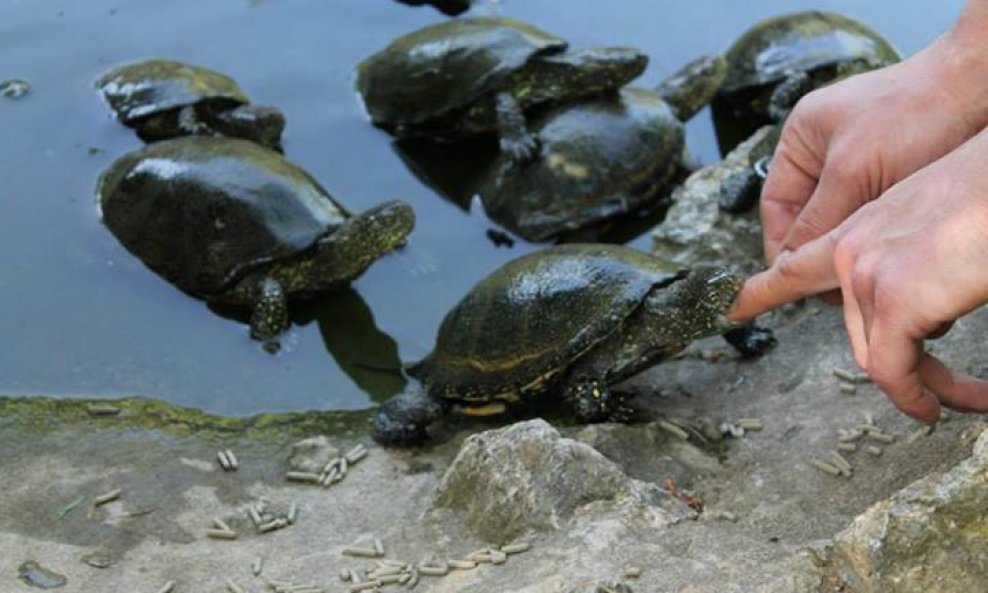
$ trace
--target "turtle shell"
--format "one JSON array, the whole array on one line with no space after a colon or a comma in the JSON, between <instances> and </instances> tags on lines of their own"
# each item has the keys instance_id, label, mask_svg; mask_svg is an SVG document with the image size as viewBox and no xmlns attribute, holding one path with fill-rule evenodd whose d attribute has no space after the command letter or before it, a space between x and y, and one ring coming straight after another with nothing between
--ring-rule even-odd
<instances>
[{"instance_id":1,"label":"turtle shell","mask_svg":"<svg viewBox=\"0 0 988 593\"><path fill-rule=\"evenodd\" d=\"M498 88L514 72L538 54L562 51L567 45L565 41L520 21L490 17L473 17L453 20L424 28L397 39L384 49L359 63L356 86L373 121L383 125L414 124L433 119L468 106L479 97Z\"/></svg>"},{"instance_id":2,"label":"turtle shell","mask_svg":"<svg viewBox=\"0 0 988 593\"><path fill-rule=\"evenodd\" d=\"M868 26L840 14L820 11L807 11L777 16L760 22L743 34L727 51L728 74L720 90L722 95L744 88L780 82L792 72L809 71L820 67L853 60L867 60L877 66L898 62L899 54L886 39Z\"/></svg>"},{"instance_id":3,"label":"turtle shell","mask_svg":"<svg viewBox=\"0 0 988 593\"><path fill-rule=\"evenodd\" d=\"M215 137L185 137L155 143L119 158L101 175L98 190L104 223L123 245L153 270L188 293L203 297L221 294L237 280L261 266L295 256L312 246L320 237L336 229L350 215L311 176L278 153L245 140Z\"/></svg>"},{"instance_id":4,"label":"turtle shell","mask_svg":"<svg viewBox=\"0 0 988 593\"><path fill-rule=\"evenodd\" d=\"M553 247L523 256L506 264L478 283L445 317L440 327L434 350L411 370L434 396L471 400L509 399L519 391L535 391L553 376L563 371L580 355L619 328L621 322L639 306L652 288L680 277L680 267L636 250L618 245L598 244L568 244Z\"/></svg>"},{"instance_id":5,"label":"turtle shell","mask_svg":"<svg viewBox=\"0 0 988 593\"><path fill-rule=\"evenodd\" d=\"M684 127L658 93L640 89L622 89L619 94L585 100L553 109L536 119L531 126L540 143L540 156L535 162L519 164L502 153L483 176L478 190L487 214L493 219L530 241L539 241L638 209L648 204L671 179L679 163L684 144Z\"/></svg>"},{"instance_id":6,"label":"turtle shell","mask_svg":"<svg viewBox=\"0 0 988 593\"><path fill-rule=\"evenodd\" d=\"M249 100L246 94L230 77L203 67L169 60L154 59L122 65L106 72L96 81L96 86L122 123L127 124L144 117L207 100L223 100L235 104L248 104Z\"/></svg>"}]
</instances>

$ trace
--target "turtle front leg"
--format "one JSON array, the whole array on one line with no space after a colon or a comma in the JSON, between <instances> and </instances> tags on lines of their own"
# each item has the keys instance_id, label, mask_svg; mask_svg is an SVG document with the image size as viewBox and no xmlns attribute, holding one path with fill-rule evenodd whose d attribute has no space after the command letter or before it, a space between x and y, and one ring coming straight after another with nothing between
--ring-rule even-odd
<instances>
[{"instance_id":1,"label":"turtle front leg","mask_svg":"<svg viewBox=\"0 0 988 593\"><path fill-rule=\"evenodd\" d=\"M777 345L777 340L770 329L751 324L747 324L727 330L721 336L743 357L757 357L762 356Z\"/></svg>"},{"instance_id":2,"label":"turtle front leg","mask_svg":"<svg viewBox=\"0 0 988 593\"><path fill-rule=\"evenodd\" d=\"M253 339L264 342L264 349L274 353L281 347L275 338L289 326L287 307L287 297L281 284L273 278L265 277L258 285L252 304L252 312L250 320L250 334Z\"/></svg>"},{"instance_id":3,"label":"turtle front leg","mask_svg":"<svg viewBox=\"0 0 988 593\"><path fill-rule=\"evenodd\" d=\"M400 393L383 404L375 413L373 419L373 437L382 444L405 446L420 444L428 439L427 427L447 412L448 406L446 402L428 395L424 390L417 390Z\"/></svg>"},{"instance_id":4,"label":"turtle front leg","mask_svg":"<svg viewBox=\"0 0 988 593\"><path fill-rule=\"evenodd\" d=\"M579 420L583 422L593 423L606 421L627 422L631 420L635 414L634 408L628 405L624 396L611 391L600 380L593 378L582 378L574 381L565 388L564 398L574 411Z\"/></svg>"},{"instance_id":5,"label":"turtle front leg","mask_svg":"<svg viewBox=\"0 0 988 593\"><path fill-rule=\"evenodd\" d=\"M498 131L500 138L500 149L518 164L523 164L533 159L538 147L538 139L528 131L523 112L516 98L511 93L503 92L497 95L495 108L497 116Z\"/></svg>"}]
</instances>

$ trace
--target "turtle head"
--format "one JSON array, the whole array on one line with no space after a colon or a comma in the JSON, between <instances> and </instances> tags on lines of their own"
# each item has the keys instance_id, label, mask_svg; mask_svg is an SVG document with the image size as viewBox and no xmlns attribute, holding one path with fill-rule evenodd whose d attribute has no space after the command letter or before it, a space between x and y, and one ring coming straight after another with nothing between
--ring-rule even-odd
<instances>
[{"instance_id":1,"label":"turtle head","mask_svg":"<svg viewBox=\"0 0 988 593\"><path fill-rule=\"evenodd\" d=\"M733 304L744 282L739 276L732 274L721 268L709 266L698 266L688 271L685 275L668 286L661 297L662 306L675 311L675 321L680 337L692 339L724 332L735 325L724 316Z\"/></svg>"},{"instance_id":2,"label":"turtle head","mask_svg":"<svg viewBox=\"0 0 988 593\"><path fill-rule=\"evenodd\" d=\"M588 95L619 88L639 76L645 69L648 63L648 56L638 48L621 46L612 46L572 50L544 56L541 61L557 73L557 86L578 91L580 95Z\"/></svg>"},{"instance_id":3,"label":"turtle head","mask_svg":"<svg viewBox=\"0 0 988 593\"><path fill-rule=\"evenodd\" d=\"M373 436L377 441L387 445L404 446L423 444L428 438L428 427L445 413L449 407L445 401L429 396L423 389L413 389L401 393L386 402L373 414Z\"/></svg>"}]
</instances>

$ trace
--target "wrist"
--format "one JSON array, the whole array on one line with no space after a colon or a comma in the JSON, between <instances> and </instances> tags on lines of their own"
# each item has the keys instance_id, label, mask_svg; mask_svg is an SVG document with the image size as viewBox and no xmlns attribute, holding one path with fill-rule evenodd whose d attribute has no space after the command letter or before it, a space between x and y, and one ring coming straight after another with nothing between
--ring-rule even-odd
<instances>
[{"instance_id":1,"label":"wrist","mask_svg":"<svg viewBox=\"0 0 988 593\"><path fill-rule=\"evenodd\" d=\"M960 17L952 27L928 48L930 61L928 74L934 76L946 101L952 105L958 116L966 121L973 135L988 126L988 41L988 0L969 0Z\"/></svg>"}]
</instances>

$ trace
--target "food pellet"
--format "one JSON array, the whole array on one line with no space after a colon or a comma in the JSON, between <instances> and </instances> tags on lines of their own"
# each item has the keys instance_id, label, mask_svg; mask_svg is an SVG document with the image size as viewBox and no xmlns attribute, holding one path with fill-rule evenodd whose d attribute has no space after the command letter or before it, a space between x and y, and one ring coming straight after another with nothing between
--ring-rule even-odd
<instances>
[{"instance_id":1,"label":"food pellet","mask_svg":"<svg viewBox=\"0 0 988 593\"><path fill-rule=\"evenodd\" d=\"M236 471L239 467L239 462L233 451L231 449L227 449L224 451L228 459L231 470Z\"/></svg>"},{"instance_id":2,"label":"food pellet","mask_svg":"<svg viewBox=\"0 0 988 593\"><path fill-rule=\"evenodd\" d=\"M852 383L839 382L839 388L840 392L846 394L852 394L856 393L856 385Z\"/></svg>"},{"instance_id":3,"label":"food pellet","mask_svg":"<svg viewBox=\"0 0 988 593\"><path fill-rule=\"evenodd\" d=\"M123 490L118 488L99 496L95 497L93 501L93 506L99 506L108 503L117 499L122 494Z\"/></svg>"},{"instance_id":4,"label":"food pellet","mask_svg":"<svg viewBox=\"0 0 988 593\"><path fill-rule=\"evenodd\" d=\"M367 589L370 589L379 587L383 584L377 580L370 580L365 582L351 585L349 590L353 593L358 593Z\"/></svg>"},{"instance_id":5,"label":"food pellet","mask_svg":"<svg viewBox=\"0 0 988 593\"><path fill-rule=\"evenodd\" d=\"M473 561L463 560L448 560L447 563L450 568L461 569L472 569L476 567L477 563Z\"/></svg>"},{"instance_id":6,"label":"food pellet","mask_svg":"<svg viewBox=\"0 0 988 593\"><path fill-rule=\"evenodd\" d=\"M636 566L630 566L625 568L624 573L625 578L638 578L641 574L641 569Z\"/></svg>"},{"instance_id":7,"label":"food pellet","mask_svg":"<svg viewBox=\"0 0 988 593\"><path fill-rule=\"evenodd\" d=\"M839 476L841 473L840 469L828 463L813 459L807 461L807 464L819 470L834 476Z\"/></svg>"},{"instance_id":8,"label":"food pellet","mask_svg":"<svg viewBox=\"0 0 988 593\"><path fill-rule=\"evenodd\" d=\"M521 542L517 543L514 543L501 546L500 551L508 555L516 554L521 553L528 551L531 547L529 543Z\"/></svg>"},{"instance_id":9,"label":"food pellet","mask_svg":"<svg viewBox=\"0 0 988 593\"><path fill-rule=\"evenodd\" d=\"M657 423L659 427L669 433L674 435L683 440L689 440L689 434L680 427L666 420L659 419Z\"/></svg>"},{"instance_id":10,"label":"food pellet","mask_svg":"<svg viewBox=\"0 0 988 593\"><path fill-rule=\"evenodd\" d=\"M259 576L263 569L263 558L257 557L254 561L251 569L254 576Z\"/></svg>"},{"instance_id":11,"label":"food pellet","mask_svg":"<svg viewBox=\"0 0 988 593\"><path fill-rule=\"evenodd\" d=\"M228 457L225 451L219 451L217 454L217 459L219 464L224 471L231 471L231 465Z\"/></svg>"},{"instance_id":12,"label":"food pellet","mask_svg":"<svg viewBox=\"0 0 988 593\"><path fill-rule=\"evenodd\" d=\"M345 454L345 457L351 465L359 461L367 455L368 451L363 445L358 445Z\"/></svg>"},{"instance_id":13,"label":"food pellet","mask_svg":"<svg viewBox=\"0 0 988 593\"><path fill-rule=\"evenodd\" d=\"M377 556L384 556L385 552L383 541L380 538L376 537L373 540L374 549Z\"/></svg>"},{"instance_id":14,"label":"food pellet","mask_svg":"<svg viewBox=\"0 0 988 593\"><path fill-rule=\"evenodd\" d=\"M342 553L349 556L360 557L374 558L378 557L378 552L372 548L350 547L342 549Z\"/></svg>"},{"instance_id":15,"label":"food pellet","mask_svg":"<svg viewBox=\"0 0 988 593\"><path fill-rule=\"evenodd\" d=\"M735 425L743 429L753 431L758 431L763 429L763 424L761 419L755 418L740 418L735 421Z\"/></svg>"},{"instance_id":16,"label":"food pellet","mask_svg":"<svg viewBox=\"0 0 988 593\"><path fill-rule=\"evenodd\" d=\"M857 445L853 443L849 442L839 442L836 448L840 451L849 452L853 452L857 451Z\"/></svg>"},{"instance_id":17,"label":"food pellet","mask_svg":"<svg viewBox=\"0 0 988 593\"><path fill-rule=\"evenodd\" d=\"M833 371L833 375L842 381L853 383L855 379L856 375L849 371L839 368L835 368Z\"/></svg>"},{"instance_id":18,"label":"food pellet","mask_svg":"<svg viewBox=\"0 0 988 593\"><path fill-rule=\"evenodd\" d=\"M287 514L286 519L289 524L293 524L296 522L298 513L298 507L296 502L292 500Z\"/></svg>"},{"instance_id":19,"label":"food pellet","mask_svg":"<svg viewBox=\"0 0 988 593\"><path fill-rule=\"evenodd\" d=\"M245 593L244 590L230 579L226 579L227 588L230 593Z\"/></svg>"},{"instance_id":20,"label":"food pellet","mask_svg":"<svg viewBox=\"0 0 988 593\"><path fill-rule=\"evenodd\" d=\"M880 447L873 445L869 445L866 449L866 451L870 454L875 456L879 456L882 454L882 450Z\"/></svg>"},{"instance_id":21,"label":"food pellet","mask_svg":"<svg viewBox=\"0 0 988 593\"><path fill-rule=\"evenodd\" d=\"M291 481L306 482L310 482L314 483L319 482L319 475L311 472L287 472L285 476L287 480Z\"/></svg>"},{"instance_id":22,"label":"food pellet","mask_svg":"<svg viewBox=\"0 0 988 593\"><path fill-rule=\"evenodd\" d=\"M430 576L443 576L449 573L449 567L445 565L440 566L421 564L416 568L419 574Z\"/></svg>"},{"instance_id":23,"label":"food pellet","mask_svg":"<svg viewBox=\"0 0 988 593\"><path fill-rule=\"evenodd\" d=\"M237 533L232 531L219 529L207 529L205 533L209 537L213 539L225 539L232 540L237 538Z\"/></svg>"},{"instance_id":24,"label":"food pellet","mask_svg":"<svg viewBox=\"0 0 988 593\"><path fill-rule=\"evenodd\" d=\"M171 593L175 587L176 584L175 581L167 581L156 593Z\"/></svg>"},{"instance_id":25,"label":"food pellet","mask_svg":"<svg viewBox=\"0 0 988 593\"><path fill-rule=\"evenodd\" d=\"M895 439L894 435L887 434L879 431L873 431L868 434L871 439L882 443L887 444L893 443Z\"/></svg>"}]
</instances>

